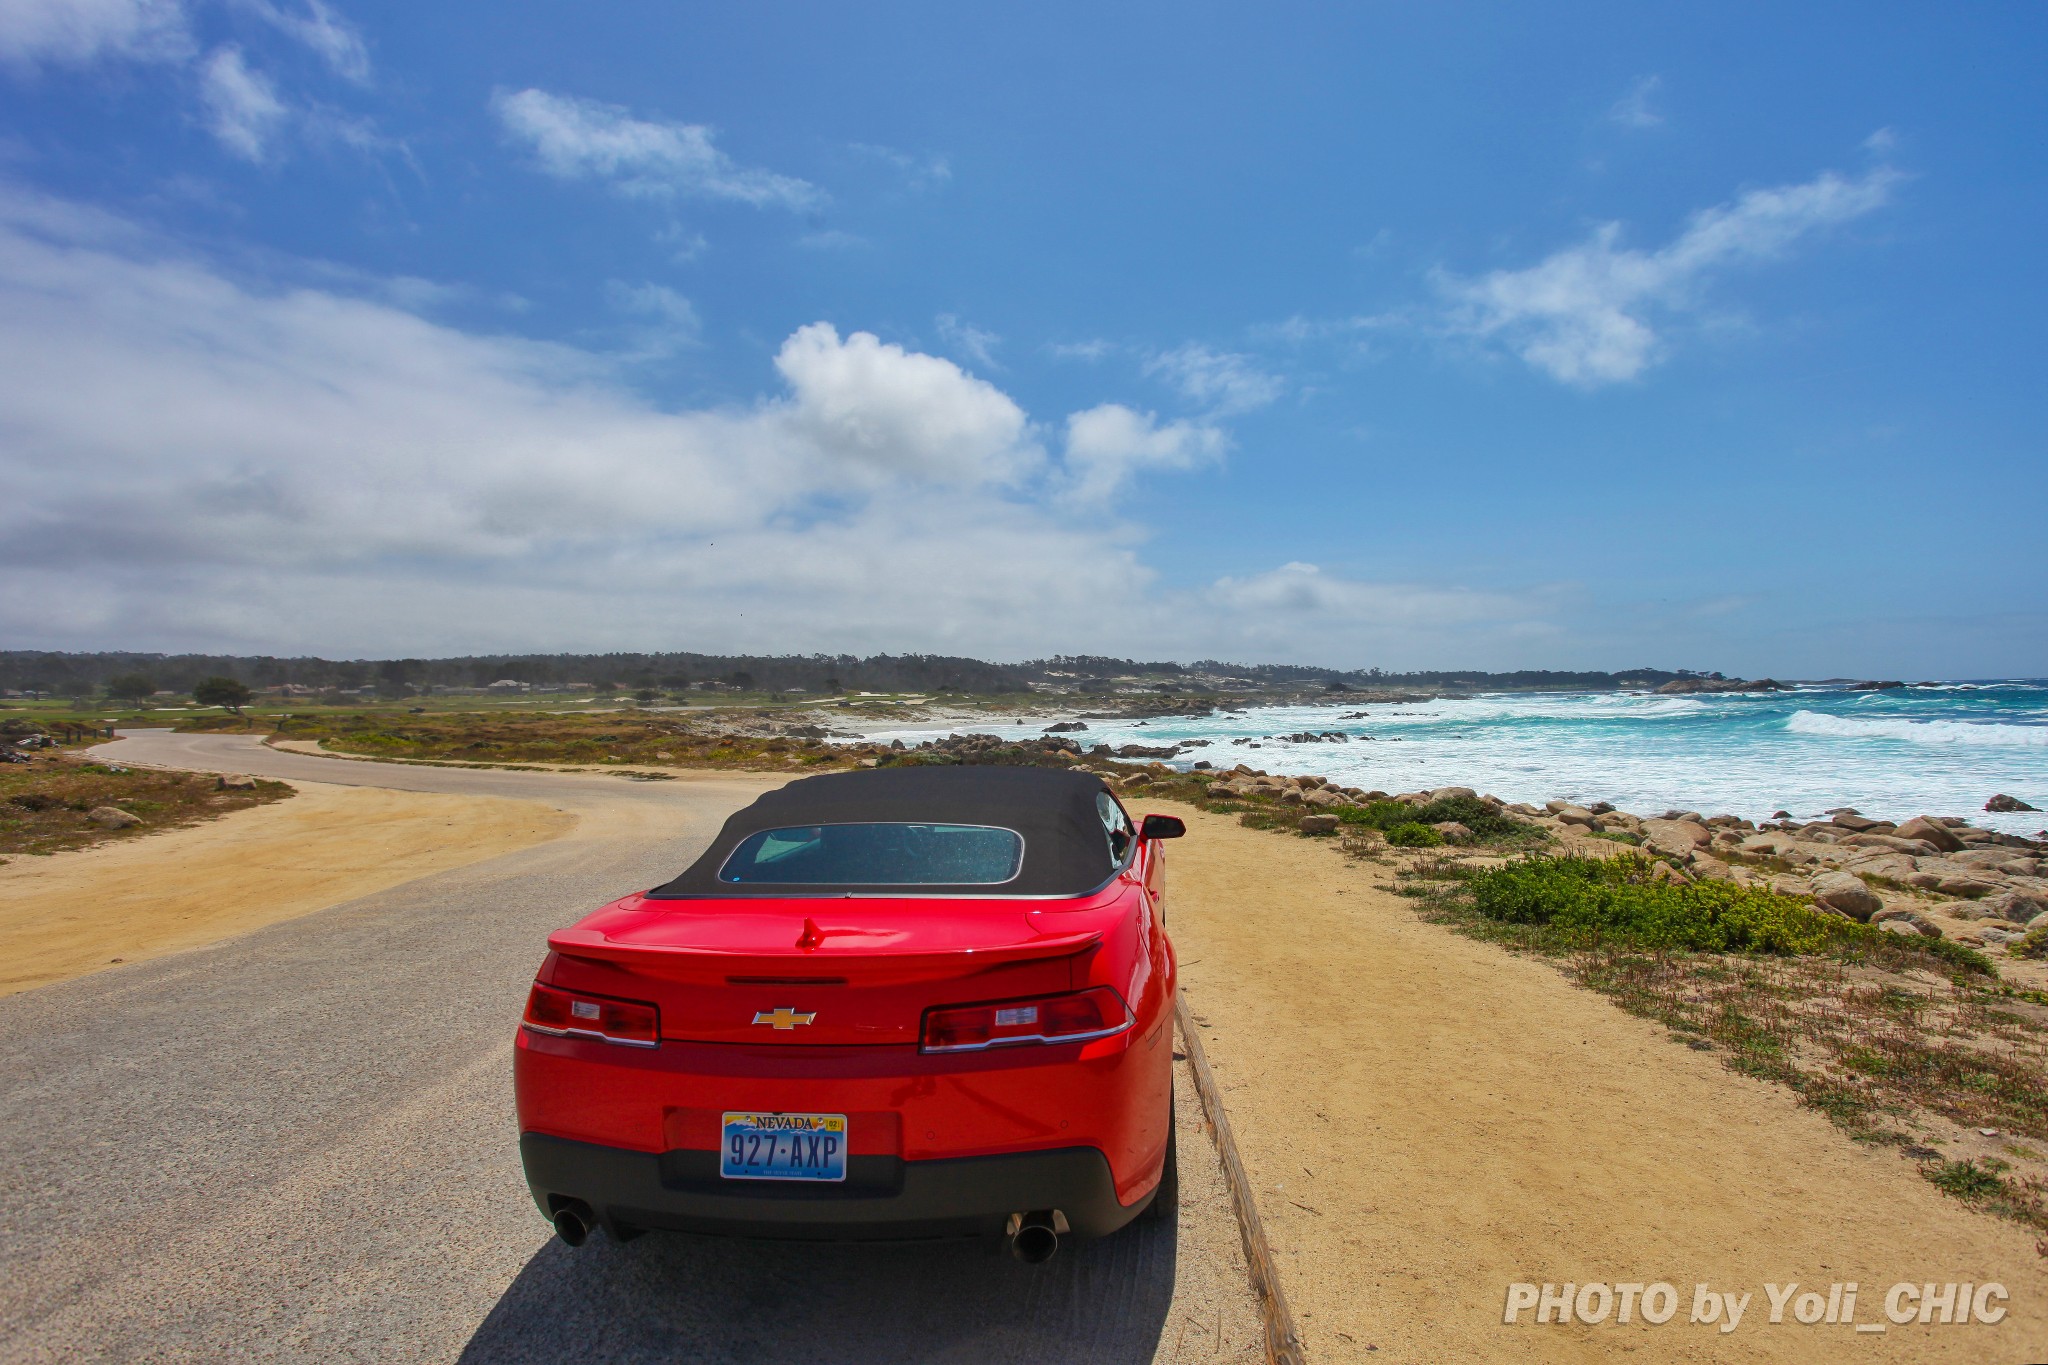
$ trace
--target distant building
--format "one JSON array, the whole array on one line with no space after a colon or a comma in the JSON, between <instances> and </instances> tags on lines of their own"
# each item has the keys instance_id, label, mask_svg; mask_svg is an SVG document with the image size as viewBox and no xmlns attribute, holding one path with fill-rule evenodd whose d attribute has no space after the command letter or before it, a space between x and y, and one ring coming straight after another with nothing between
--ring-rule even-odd
<instances>
[{"instance_id":1,"label":"distant building","mask_svg":"<svg viewBox=\"0 0 2048 1365\"><path fill-rule=\"evenodd\" d=\"M500 679L489 684L486 690L495 693L525 692L529 690L528 685L518 680L506 679Z\"/></svg>"}]
</instances>

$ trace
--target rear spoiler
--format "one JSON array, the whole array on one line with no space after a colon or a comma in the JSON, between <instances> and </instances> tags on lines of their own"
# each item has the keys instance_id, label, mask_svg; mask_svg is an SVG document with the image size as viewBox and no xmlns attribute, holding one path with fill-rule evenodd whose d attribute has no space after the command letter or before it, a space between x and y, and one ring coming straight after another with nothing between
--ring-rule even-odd
<instances>
[{"instance_id":1,"label":"rear spoiler","mask_svg":"<svg viewBox=\"0 0 2048 1365\"><path fill-rule=\"evenodd\" d=\"M822 929L816 946L768 953L663 945L621 944L590 928L570 927L549 935L549 947L565 956L658 970L664 966L685 970L696 969L740 975L785 972L799 963L845 965L872 963L886 970L920 974L920 969L955 972L964 966L974 968L1076 955L1099 946L1104 934L1100 930L1041 936L1019 942L986 947L892 952L885 948L866 948L854 955L832 951L833 939L858 941L865 931Z\"/></svg>"}]
</instances>

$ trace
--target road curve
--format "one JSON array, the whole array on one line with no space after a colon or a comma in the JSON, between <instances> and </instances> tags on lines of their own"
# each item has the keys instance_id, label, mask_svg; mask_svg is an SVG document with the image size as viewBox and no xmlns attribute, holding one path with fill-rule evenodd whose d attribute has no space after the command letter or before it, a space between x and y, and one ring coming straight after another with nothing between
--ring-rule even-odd
<instances>
[{"instance_id":1,"label":"road curve","mask_svg":"<svg viewBox=\"0 0 2048 1365\"><path fill-rule=\"evenodd\" d=\"M776 779L739 773L642 784L607 775L502 772L350 762L276 751L244 737L138 732L102 749L108 759L278 778L547 800L581 817L573 836L380 892L212 946L0 999L0 1361L183 1360L380 1361L1108 1361L1257 1359L1259 1334L1224 1190L1182 1084L1184 1212L1176 1224L1141 1226L1028 1269L988 1248L795 1246L666 1235L572 1251L550 1238L519 1178L509 1080L512 1028L546 933L605 899L666 877L697 853L728 812Z\"/></svg>"}]
</instances>

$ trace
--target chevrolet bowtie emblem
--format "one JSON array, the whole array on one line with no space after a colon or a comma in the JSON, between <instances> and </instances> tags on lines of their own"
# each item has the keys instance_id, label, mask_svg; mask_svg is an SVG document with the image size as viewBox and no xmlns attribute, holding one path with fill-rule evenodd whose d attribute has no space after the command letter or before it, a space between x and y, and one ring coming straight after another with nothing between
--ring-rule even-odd
<instances>
[{"instance_id":1,"label":"chevrolet bowtie emblem","mask_svg":"<svg viewBox=\"0 0 2048 1365\"><path fill-rule=\"evenodd\" d=\"M816 1016L815 1012L799 1012L789 1007L782 1007L772 1011L757 1011L753 1018L753 1025L768 1025L779 1031L789 1031L800 1025L810 1025Z\"/></svg>"}]
</instances>

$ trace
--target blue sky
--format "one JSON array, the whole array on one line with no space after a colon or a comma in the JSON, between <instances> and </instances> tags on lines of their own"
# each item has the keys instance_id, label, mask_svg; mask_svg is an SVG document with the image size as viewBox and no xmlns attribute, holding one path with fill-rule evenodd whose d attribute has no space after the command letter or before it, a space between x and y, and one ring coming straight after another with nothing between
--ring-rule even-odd
<instances>
[{"instance_id":1,"label":"blue sky","mask_svg":"<svg viewBox=\"0 0 2048 1365\"><path fill-rule=\"evenodd\" d=\"M0 4L0 634L12 645L398 655L511 649L922 650L1011 658L1076 651L1412 667L1701 667L1758 676L2048 674L2041 532L2045 14L2029 6L1075 6L331 5L305 0L7 0Z\"/></svg>"}]
</instances>

